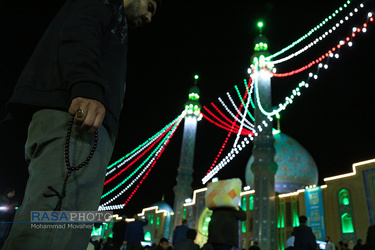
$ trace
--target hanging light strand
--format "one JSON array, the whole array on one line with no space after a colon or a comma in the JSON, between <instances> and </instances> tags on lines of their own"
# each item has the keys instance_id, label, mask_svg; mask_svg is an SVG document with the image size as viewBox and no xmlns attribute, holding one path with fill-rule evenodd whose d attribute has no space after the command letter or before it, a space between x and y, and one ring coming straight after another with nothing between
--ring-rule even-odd
<instances>
[{"instance_id":1,"label":"hanging light strand","mask_svg":"<svg viewBox=\"0 0 375 250\"><path fill-rule=\"evenodd\" d=\"M364 27L367 31L367 21L363 26L363 28L359 28L353 27L353 32L347 37L343 40L339 41L337 45L333 47L324 54L323 54L318 58L312 61L308 64L300 68L299 69L284 73L273 73L270 71L268 71L266 67L263 67L263 69L267 70L272 76L277 77L286 77L294 75L304 71L305 70L321 62L326 58L329 56L333 57L332 56L335 51L336 54L338 50L347 42L351 42L352 45L352 41L356 36L358 32L359 34L362 30ZM371 18L367 20L371 22L370 20Z\"/></svg>"},{"instance_id":2,"label":"hanging light strand","mask_svg":"<svg viewBox=\"0 0 375 250\"><path fill-rule=\"evenodd\" d=\"M135 149L106 168L108 169L112 169L106 173L106 176L110 175L110 174L116 170L124 164L133 158L141 152L159 137L164 135L167 129L171 127L180 117L179 115L178 117L171 122L153 136L140 145ZM118 165L118 164L122 164L122 165ZM113 167L117 166L117 168Z\"/></svg>"},{"instance_id":3,"label":"hanging light strand","mask_svg":"<svg viewBox=\"0 0 375 250\"><path fill-rule=\"evenodd\" d=\"M149 161L146 167L144 167L137 177L132 180L130 184L124 188L112 198L106 202L102 203L100 207L104 207L118 198L132 186L143 174L150 166L152 163L152 167L156 164L156 160L160 157L161 153L164 152L164 149L169 142L180 123L183 117L181 115L181 119L176 122L173 127L159 145L145 161L134 171L124 180L114 188L109 191L100 198L104 198L117 189L133 176L138 170L142 168L145 163L152 157L151 161ZM132 190L132 194L133 196L136 191L137 190ZM142 179L144 180L147 176L148 174Z\"/></svg>"},{"instance_id":4,"label":"hanging light strand","mask_svg":"<svg viewBox=\"0 0 375 250\"><path fill-rule=\"evenodd\" d=\"M358 8L354 8L353 11L349 12L349 14L335 24L328 30L325 32L320 36L298 51L289 55L289 56L273 61L269 62L275 65L289 60L301 54L316 45L323 40L333 34L334 34L334 31L338 30L338 28L351 18L357 13L359 13L359 12ZM364 3L360 4L360 8L364 8ZM269 58L270 57L266 58L269 59Z\"/></svg>"},{"instance_id":5,"label":"hanging light strand","mask_svg":"<svg viewBox=\"0 0 375 250\"><path fill-rule=\"evenodd\" d=\"M326 18L321 22L313 28L310 31L288 46L284 48L278 52L266 58L267 61L271 60L271 59L280 55L289 50L304 40L309 37L315 32L325 25L326 25L328 21L334 18L338 13L342 11L346 8L351 4L351 1L348 0L342 7L340 7L334 11L331 15Z\"/></svg>"}]
</instances>

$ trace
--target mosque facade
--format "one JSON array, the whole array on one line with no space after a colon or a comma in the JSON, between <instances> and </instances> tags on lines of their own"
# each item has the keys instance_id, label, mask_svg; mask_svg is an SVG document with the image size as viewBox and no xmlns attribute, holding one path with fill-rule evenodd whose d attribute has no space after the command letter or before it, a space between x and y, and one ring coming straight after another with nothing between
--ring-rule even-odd
<instances>
[{"instance_id":1,"label":"mosque facade","mask_svg":"<svg viewBox=\"0 0 375 250\"><path fill-rule=\"evenodd\" d=\"M352 172L336 176L324 178L325 185L317 186L318 174L315 162L309 153L294 139L282 133L274 133L276 154L275 161L279 166L275 176L276 203L276 238L278 250L285 249L286 240L290 237L294 227L299 226L298 217L305 214L308 218L308 225L312 228L318 242L323 242L325 236L330 236L332 242L337 245L340 240L353 246L359 238L365 241L367 228L375 223L375 159L354 163ZM142 209L139 214L149 219L149 224L144 228L146 242L157 243L163 236L172 240L174 225L173 221L176 211L184 219L188 220L189 227L197 230L196 243L202 246L207 240L209 223L212 211L207 208L205 202L205 193L208 188L202 188L193 191L192 197L179 208L172 209L168 204L163 201L157 203L150 207ZM256 190L251 189L253 178L250 169L252 158L250 158L245 170L246 184L241 195L241 206L247 215L247 220L239 225L240 234L239 242L242 249L248 249L254 241L254 195Z\"/></svg>"}]
</instances>

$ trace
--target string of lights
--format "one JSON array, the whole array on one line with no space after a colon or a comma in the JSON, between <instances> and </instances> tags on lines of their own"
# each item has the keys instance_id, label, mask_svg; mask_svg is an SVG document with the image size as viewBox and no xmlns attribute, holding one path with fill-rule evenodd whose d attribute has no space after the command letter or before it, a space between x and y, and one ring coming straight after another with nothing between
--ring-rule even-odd
<instances>
[{"instance_id":1,"label":"string of lights","mask_svg":"<svg viewBox=\"0 0 375 250\"><path fill-rule=\"evenodd\" d=\"M230 130L220 149L213 162L208 170L208 173L207 171L206 176L210 175L210 172L215 169L214 167L216 164L223 151L225 148L230 136L231 136L232 132ZM241 104L240 108L239 108L236 116L232 123L233 124L235 124L237 122L239 114L241 113L241 110L243 105ZM246 99L248 92L246 91L243 99Z\"/></svg>"},{"instance_id":2,"label":"string of lights","mask_svg":"<svg viewBox=\"0 0 375 250\"><path fill-rule=\"evenodd\" d=\"M327 31L313 41L308 44L298 51L289 55L289 56L270 62L275 65L289 60L296 56L297 56L301 54L320 42L321 41L333 34L339 27L351 18L357 13L359 12L359 8L354 8L353 11L349 12L348 16L345 16L345 18L340 20L335 24ZM360 8L364 8L364 4L363 3L359 4Z\"/></svg>"},{"instance_id":3,"label":"string of lights","mask_svg":"<svg viewBox=\"0 0 375 250\"><path fill-rule=\"evenodd\" d=\"M266 60L269 61L273 58L278 56L289 50L307 38L317 31L322 27L327 24L327 22L335 17L336 17L337 14L342 11L346 8L351 4L351 1L349 0L341 7L340 7L337 9L330 15L313 28L307 33L301 37L291 44L279 51L267 57Z\"/></svg>"},{"instance_id":4,"label":"string of lights","mask_svg":"<svg viewBox=\"0 0 375 250\"><path fill-rule=\"evenodd\" d=\"M226 117L224 118L230 122L230 123L234 122L228 118L214 103L211 103L211 104L217 112L221 114L221 116ZM244 132L246 135L251 132L251 131L250 131L246 129L245 128ZM239 127L236 123L235 125L236 129L238 129L239 132L240 130L240 125ZM250 130L252 130L252 128L248 126L247 125L247 129L249 127ZM236 119L235 116L234 119ZM242 117L244 117L243 115Z\"/></svg>"},{"instance_id":5,"label":"string of lights","mask_svg":"<svg viewBox=\"0 0 375 250\"><path fill-rule=\"evenodd\" d=\"M120 209L124 207L126 203L130 200L148 175L154 166L172 137L173 137L174 133L181 122L184 116L185 115L181 115L175 123L168 133L163 139L158 146L142 164L135 170L124 180L119 184L101 197L102 199L117 189L133 176L138 170L142 168L145 163L151 158L151 159L148 163L137 176L137 177L133 179L130 183L113 197L106 202L100 205L99 210L108 210L108 206L106 206L118 198L132 186L142 175L146 172L141 181L137 186L132 192L125 203L120 205L113 205ZM109 206L112 207L114 206Z\"/></svg>"},{"instance_id":6,"label":"string of lights","mask_svg":"<svg viewBox=\"0 0 375 250\"><path fill-rule=\"evenodd\" d=\"M301 72L321 62L326 58L329 56L331 57L335 56L337 58L339 57L338 52L335 51L339 50L346 42L350 48L352 45L352 41L356 36L356 34L361 32L361 30L364 34L367 30L368 22L367 22L365 23L364 23L362 28L353 27L351 35L350 35L343 40L339 41L337 45L333 47L325 53L323 54L318 58L312 61L308 64L298 69L289 72L283 73L276 73L268 72L273 75L271 76L278 77L285 77L300 73ZM370 17L369 19L368 17L368 21L372 22L374 17ZM368 15L372 15L371 11ZM334 55L333 52L337 52Z\"/></svg>"},{"instance_id":7,"label":"string of lights","mask_svg":"<svg viewBox=\"0 0 375 250\"><path fill-rule=\"evenodd\" d=\"M166 133L164 132L171 127L179 118L180 117L176 117L172 122L168 124L158 132L136 148L106 168L108 169L106 170L111 169L106 173L106 177L112 173L116 170L118 169L127 162L129 161L141 152L152 143L159 137ZM118 166L115 168L113 167Z\"/></svg>"},{"instance_id":8,"label":"string of lights","mask_svg":"<svg viewBox=\"0 0 375 250\"><path fill-rule=\"evenodd\" d=\"M165 131L165 133L158 137L153 142L146 150L138 151L143 153L140 154L140 155L124 168L123 168L112 177L106 181L105 181L104 185L106 185L110 182L116 178L122 173L127 170L127 169L133 165L140 159L152 148L158 143L161 139L170 129L169 129ZM124 160L126 161L124 161L118 165L117 169L119 169L129 161Z\"/></svg>"},{"instance_id":9,"label":"string of lights","mask_svg":"<svg viewBox=\"0 0 375 250\"><path fill-rule=\"evenodd\" d=\"M244 114L242 117L240 129L240 133L237 133L237 135L235 141L233 145L233 147L236 147L241 133L243 128L244 121L246 116L245 115L248 111L248 108L250 104L251 97L252 91L252 87L249 94L246 90L247 100L247 101L246 105L243 105L243 100L241 99L242 104L240 105L245 106ZM253 86L252 85L251 82L252 82L250 77L249 85ZM238 93L238 88L236 88L236 89Z\"/></svg>"},{"instance_id":10,"label":"string of lights","mask_svg":"<svg viewBox=\"0 0 375 250\"><path fill-rule=\"evenodd\" d=\"M227 106L221 98L218 98L218 99L226 111L233 119L236 119L236 117L233 113ZM247 125L247 129L251 130L252 132L254 129L254 125L247 120L246 119Z\"/></svg>"},{"instance_id":11,"label":"string of lights","mask_svg":"<svg viewBox=\"0 0 375 250\"><path fill-rule=\"evenodd\" d=\"M222 126L224 126L228 129L226 130L236 129L236 131L239 131L239 126L236 124L235 123L229 124L225 122L219 118L205 106L202 108L206 111L214 118L218 121L221 122ZM203 116L206 117L208 116Z\"/></svg>"},{"instance_id":12,"label":"string of lights","mask_svg":"<svg viewBox=\"0 0 375 250\"><path fill-rule=\"evenodd\" d=\"M254 137L258 136L258 132L262 132L262 124L264 127L268 126L268 122L264 120L257 127L254 136L248 134L249 140L245 137L241 144L242 145L237 145L237 148L233 147L227 155L217 165L211 164L210 171L202 179L202 183L205 184L211 179L237 155L242 149L245 145L250 144L248 140L253 141ZM302 87L308 88L310 84L303 81L299 83L297 87L293 90L291 95L286 97L283 104L280 103L278 109L268 112L263 109L259 100L259 93L257 84L257 72L254 72L252 75L255 87L255 92L257 96L257 104L259 108L267 117L269 121L273 121L272 116L274 115L278 116L289 104L293 103L293 99L297 96L301 95L300 91ZM347 42L349 47L351 47L352 43L351 39L356 37L356 33L363 32L367 32L367 22L363 24L362 29L353 27L351 37L347 37L344 41L340 41L339 47L334 47L332 50L328 51L328 56L331 57L339 58L338 54L332 54L334 52ZM328 65L322 63L318 61L313 64L318 63L317 73L315 75L310 71L308 79L318 79L319 68L328 69ZM369 12L367 20L372 23L374 20L372 12ZM216 164L217 160L215 158L215 164ZM270 71L267 72L272 74ZM226 137L226 142L228 139Z\"/></svg>"},{"instance_id":13,"label":"string of lights","mask_svg":"<svg viewBox=\"0 0 375 250\"><path fill-rule=\"evenodd\" d=\"M245 104L242 99L241 96L241 94L237 86L236 85L234 86L237 94L243 106L245 106ZM249 94L249 100L252 108L254 108L253 103L251 96L252 95L253 87L251 87L250 91L246 89L246 91L249 91L248 96ZM255 122L255 119L251 113L249 109L247 109L247 114L253 122L254 120ZM246 119L245 119L247 123L252 124L250 125L255 126L251 123ZM244 117L246 117L245 114ZM251 86L253 86L252 84Z\"/></svg>"}]
</instances>

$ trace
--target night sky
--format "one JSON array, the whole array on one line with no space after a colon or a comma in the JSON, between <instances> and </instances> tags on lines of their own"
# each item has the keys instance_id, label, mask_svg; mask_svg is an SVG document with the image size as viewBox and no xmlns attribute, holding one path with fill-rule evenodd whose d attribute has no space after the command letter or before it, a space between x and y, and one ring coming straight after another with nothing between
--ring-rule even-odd
<instances>
[{"instance_id":1,"label":"night sky","mask_svg":"<svg viewBox=\"0 0 375 250\"><path fill-rule=\"evenodd\" d=\"M181 1L163 0L163 6L151 25L137 30L131 30L129 35L128 76L126 96L121 119L121 129L111 163L120 158L148 139L181 113L187 100L189 88L193 86L195 73L200 76L198 83L202 105L209 106L212 101L219 107L218 96L225 100L226 92L236 96L234 85L243 86L243 80L249 77L247 71L253 51L253 42L258 33L256 26L258 20L264 20L263 35L267 36L271 55L303 36L346 2L344 1L314 1L301 4L298 0L278 1L264 1L236 0L228 1L199 0ZM281 115L281 131L301 143L315 160L319 173L319 184L323 184L323 178L352 171L352 163L375 158L375 103L374 58L375 26L374 22L369 25L367 33L359 33L353 41L353 47L342 46L339 59L330 59L328 70L320 70L319 79L309 81L310 85ZM46 27L64 1L30 1L4 1L0 10L0 24L2 35L0 42L0 87L0 116L5 114L5 104L9 98L18 77ZM129 215L164 198L172 207L174 195L172 189L176 182L183 128L182 123L159 161L137 193L123 211ZM193 188L203 187L201 179L211 165L228 133L203 119L198 123L194 166L195 170ZM23 159L23 145L3 136L0 153L1 189L11 185L16 187L20 199L27 179L27 166ZM278 72L286 72L302 67L326 52L350 34L352 27L360 27L366 20L368 11L373 10L374 4L370 2L359 12L330 36L301 55L277 66ZM307 80L309 72L316 72L316 66L293 77L272 79L272 89L273 105L278 105L300 81ZM219 179L238 177L244 180L244 170L253 146L249 146L218 174ZM338 16L297 46L298 50L330 28L344 16ZM354 1L343 13L347 15L360 1ZM283 54L288 55L295 50Z\"/></svg>"}]
</instances>

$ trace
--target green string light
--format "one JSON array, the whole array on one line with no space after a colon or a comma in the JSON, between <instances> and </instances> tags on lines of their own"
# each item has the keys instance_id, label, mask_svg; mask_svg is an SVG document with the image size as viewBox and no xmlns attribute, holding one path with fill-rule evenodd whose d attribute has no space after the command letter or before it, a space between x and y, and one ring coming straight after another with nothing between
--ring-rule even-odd
<instances>
[{"instance_id":1,"label":"green string light","mask_svg":"<svg viewBox=\"0 0 375 250\"><path fill-rule=\"evenodd\" d=\"M238 85L233 86L235 87L237 94L243 106L247 106L246 105L243 100L239 90L237 86ZM252 115L249 110L247 110L247 114L249 115L253 122L254 120L255 122L255 119ZM251 98L250 95L249 98Z\"/></svg>"},{"instance_id":2,"label":"green string light","mask_svg":"<svg viewBox=\"0 0 375 250\"><path fill-rule=\"evenodd\" d=\"M173 120L173 121L168 124L153 136L151 137L143 143L129 153L127 154L123 157L118 160L109 166L108 165L107 170L113 167L127 158L135 152L139 150L142 147L151 141L155 138L158 137L163 134L166 129L176 122L179 118L178 116L177 118Z\"/></svg>"},{"instance_id":3,"label":"green string light","mask_svg":"<svg viewBox=\"0 0 375 250\"><path fill-rule=\"evenodd\" d=\"M170 136L173 132L175 127L179 125L179 122L176 122L176 123L168 133L159 144L151 153L140 165L138 168L137 168L126 178L112 189L106 193L102 195L101 199L105 198L107 196L116 190L124 184L143 167L143 166L159 149L163 145L166 140L170 138ZM180 116L179 118L180 120L184 117Z\"/></svg>"},{"instance_id":4,"label":"green string light","mask_svg":"<svg viewBox=\"0 0 375 250\"><path fill-rule=\"evenodd\" d=\"M287 51L292 48L299 43L304 40L321 27L327 23L323 21L311 30L306 34L288 46L284 48L278 52L272 55L267 57L266 60L268 61L277 56ZM345 8L347 8L351 1L348 0L343 6L344 8L340 7L339 9L334 11L334 12L327 18L331 20L332 18L336 16L336 14L343 10ZM325 18L324 20L326 20Z\"/></svg>"}]
</instances>

